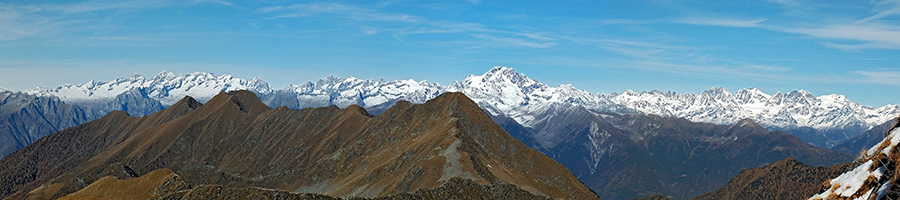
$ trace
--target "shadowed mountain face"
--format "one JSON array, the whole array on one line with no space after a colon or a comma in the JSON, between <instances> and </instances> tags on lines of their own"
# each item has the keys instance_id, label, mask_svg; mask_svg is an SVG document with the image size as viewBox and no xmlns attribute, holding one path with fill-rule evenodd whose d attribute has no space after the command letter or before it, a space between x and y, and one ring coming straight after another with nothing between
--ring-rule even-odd
<instances>
[{"instance_id":1,"label":"shadowed mountain face","mask_svg":"<svg viewBox=\"0 0 900 200\"><path fill-rule=\"evenodd\" d=\"M592 113L585 109L548 109L548 117L531 128L525 128L500 117L493 118L511 134L563 164L604 199L628 199L657 194L684 199L717 189L742 170L767 165L789 157L793 157L817 166L848 162L852 160L852 155L820 148L808 144L796 137L780 131L769 131L748 118L731 125L716 125L691 122L683 118L669 118L650 115L622 115L607 113Z\"/></svg>"},{"instance_id":2,"label":"shadowed mountain face","mask_svg":"<svg viewBox=\"0 0 900 200\"><path fill-rule=\"evenodd\" d=\"M89 122L76 127L69 128L54 134L41 138L34 143L0 159L0 197L12 199L22 199L27 192L67 172L113 146L120 144L136 133L153 126L167 122L182 116L200 106L200 104L191 98L186 98L166 109L149 116L138 118L133 118L123 111L114 111L100 119ZM83 187L89 183L82 179L67 183L76 187ZM123 169L120 164L118 168L110 168L110 172L117 172L122 175ZM76 188L66 188L62 192L74 192Z\"/></svg>"},{"instance_id":3,"label":"shadowed mountain face","mask_svg":"<svg viewBox=\"0 0 900 200\"><path fill-rule=\"evenodd\" d=\"M22 92L0 91L0 130L0 158L29 144L46 135L87 122L97 119L114 110L121 110L139 116L147 115L163 109L162 105L157 101L149 98L142 90L131 90L118 95L109 102L84 102L80 104L73 104L62 101L57 96L45 95L33 95Z\"/></svg>"},{"instance_id":4,"label":"shadowed mountain face","mask_svg":"<svg viewBox=\"0 0 900 200\"><path fill-rule=\"evenodd\" d=\"M450 183L483 187L511 187L532 194L557 198L589 199L598 198L564 167L505 133L476 104L460 93L447 93L418 106L402 100L375 118L359 106L313 108L293 110L282 107L270 109L251 92L240 91L219 94L201 106L191 98L186 98L167 109L151 115L135 118L121 112L114 112L98 120L48 136L0 160L1 196L5 198L35 197L56 198L75 192L106 176L135 177L160 169L170 169L191 186L210 184L231 188L252 187L269 188L291 192L316 193L339 197L383 197L425 191L436 191Z\"/></svg>"},{"instance_id":5,"label":"shadowed mountain face","mask_svg":"<svg viewBox=\"0 0 900 200\"><path fill-rule=\"evenodd\" d=\"M92 120L100 117L102 114L96 113L92 110L64 103L56 97L50 96L39 96L31 95L20 92L0 91L0 133L0 157L4 156L31 143L48 134Z\"/></svg>"},{"instance_id":6,"label":"shadowed mountain face","mask_svg":"<svg viewBox=\"0 0 900 200\"><path fill-rule=\"evenodd\" d=\"M711 199L805 199L813 195L821 189L822 183L832 178L837 176L851 168L851 164L847 163L826 167L815 167L809 166L791 158L776 162L768 166L744 170L734 177L724 186L713 192L703 194L694 198L698 200Z\"/></svg>"},{"instance_id":7,"label":"shadowed mountain face","mask_svg":"<svg viewBox=\"0 0 900 200\"><path fill-rule=\"evenodd\" d=\"M865 133L856 137L850 139L841 144L835 146L832 150L840 151L849 153L853 154L857 154L862 151L867 150L878 143L882 141L886 133L893 127L898 124L898 120L891 120L881 125L876 126L869 130Z\"/></svg>"}]
</instances>

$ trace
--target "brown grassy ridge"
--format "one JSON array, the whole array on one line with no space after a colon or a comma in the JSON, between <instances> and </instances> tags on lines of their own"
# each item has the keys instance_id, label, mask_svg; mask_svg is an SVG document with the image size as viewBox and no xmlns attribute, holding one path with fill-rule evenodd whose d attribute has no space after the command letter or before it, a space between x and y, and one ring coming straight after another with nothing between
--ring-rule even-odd
<instances>
[{"instance_id":1,"label":"brown grassy ridge","mask_svg":"<svg viewBox=\"0 0 900 200\"><path fill-rule=\"evenodd\" d=\"M189 186L218 185L224 188L269 188L282 191L323 194L338 197L385 197L437 189L457 180L481 186L518 188L531 194L555 198L590 199L597 197L560 164L521 143L504 132L473 102L461 93L447 93L423 104L400 102L378 116L371 116L358 105L345 108L330 107L293 110L282 107L268 108L249 91L237 91L218 95L205 104L175 119L163 119L156 114L144 117L108 116L90 128L70 132L71 137L101 133L106 137L120 138L114 142L97 145L96 150L60 170L60 176L44 175L42 179L15 185L29 185L36 189L30 196L53 198L73 193L106 176L125 177L146 174L158 169L167 168L178 174ZM37 145L52 146L61 141L49 140ZM123 123L135 128L122 130L118 125ZM54 162L37 162L41 165L50 165ZM117 124L110 122L125 119Z\"/></svg>"},{"instance_id":2,"label":"brown grassy ridge","mask_svg":"<svg viewBox=\"0 0 900 200\"><path fill-rule=\"evenodd\" d=\"M820 190L822 183L851 169L852 165L848 163L825 167L814 167L806 165L801 162L791 158L787 158L767 166L756 168L743 170L737 176L733 178L724 186L713 192L703 194L694 198L698 200L705 199L805 199L810 197Z\"/></svg>"}]
</instances>

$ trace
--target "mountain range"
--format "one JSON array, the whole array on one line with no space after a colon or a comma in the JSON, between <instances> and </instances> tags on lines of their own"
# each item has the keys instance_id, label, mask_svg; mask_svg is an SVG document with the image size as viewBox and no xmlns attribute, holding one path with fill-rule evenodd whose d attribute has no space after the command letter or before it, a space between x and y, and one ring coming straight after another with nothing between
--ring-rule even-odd
<instances>
[{"instance_id":1,"label":"mountain range","mask_svg":"<svg viewBox=\"0 0 900 200\"><path fill-rule=\"evenodd\" d=\"M44 137L23 149L0 159L0 198L15 199L97 198L118 192L129 195L143 194L145 198L177 199L208 198L212 195L218 198L249 198L241 192L268 193L275 191L321 195L343 198L419 198L584 199L597 199L596 195L586 187L563 166L513 138L494 123L484 111L462 93L445 93L419 105L401 100L377 116L370 115L360 106L307 108L300 110L267 107L253 92L243 91L221 92L203 104L188 96L164 110L141 117L132 117L121 111L114 111L99 119ZM134 185L116 185L117 182L130 182ZM126 191L153 191L132 193Z\"/></svg>"},{"instance_id":2,"label":"mountain range","mask_svg":"<svg viewBox=\"0 0 900 200\"><path fill-rule=\"evenodd\" d=\"M405 80L368 80L353 78L327 77L317 81L275 89L259 78L246 80L227 75L218 76L208 73L199 72L177 75L170 72L162 72L151 78L135 75L110 81L93 81L77 85L65 85L50 89L33 89L21 93L43 97L57 96L62 102L87 108L98 109L100 113L110 112L110 102L123 102L115 99L124 94L132 93L140 99L151 99L166 107L184 96L193 96L203 103L219 91L248 90L258 94L267 105L294 108L359 105L376 114L399 100L421 103L444 92L464 92L492 114L508 116L528 128L536 122L532 113L540 113L550 104L563 104L582 107L598 112L655 114L666 117L682 117L695 122L725 125L735 123L746 118L752 119L768 129L787 131L816 146L830 148L889 120L900 113L900 105L887 105L875 108L858 104L841 95L833 94L816 97L804 90L769 95L755 88L742 89L733 94L724 88L716 87L699 94L680 94L673 92L652 91L638 93L629 90L623 93L593 94L566 84L555 87L548 86L506 67L496 67L481 75L471 75L448 86L423 81ZM131 115L141 116L162 109L157 107L151 107L143 110L126 108ZM138 103L118 103L119 107Z\"/></svg>"},{"instance_id":3,"label":"mountain range","mask_svg":"<svg viewBox=\"0 0 900 200\"><path fill-rule=\"evenodd\" d=\"M523 127L510 120L495 120L511 135L549 156L564 165L604 199L628 199L656 194L662 194L677 199L687 199L719 188L743 169L764 166L789 157L817 166L826 166L852 161L853 155L809 145L796 137L781 131L769 131L749 118L730 125L720 125L692 122L683 118L662 117L653 115L604 113L594 114L584 109L558 109L541 116L548 116L533 128Z\"/></svg>"},{"instance_id":4,"label":"mountain range","mask_svg":"<svg viewBox=\"0 0 900 200\"><path fill-rule=\"evenodd\" d=\"M95 119L114 110L122 110L133 116L144 116L171 106L185 95L196 97L198 102L206 102L219 91L245 89L256 93L260 100L271 107L285 106L292 109L332 106L343 108L358 104L370 114L379 115L398 102L422 103L448 91L462 92L484 109L496 123L517 139L560 162L605 199L623 199L659 193L680 198L689 198L718 188L742 169L763 166L791 156L815 166L849 162L852 156L822 149L805 143L826 147L862 134L900 113L900 107L891 105L874 108L857 104L840 95L813 96L803 90L767 95L754 88L740 90L733 95L723 88L714 88L700 94L681 94L655 91L638 93L629 91L622 94L592 94L569 85L551 87L505 67L496 67L481 75L471 75L448 86L423 81L397 80L392 81L329 77L317 81L275 89L259 79L244 80L227 75L218 76L208 73L173 74L165 71L151 78L136 75L111 81L61 86L54 89L40 89L18 92L4 91L21 97L13 107L3 103L0 108L20 112L19 107L28 107L42 112L28 112L25 118L14 112L15 119L51 119L55 116L70 124L56 126L46 125L44 129L13 132L0 132L0 136L13 135L28 135L33 141L54 131ZM609 181L623 179L647 187L641 188ZM712 163L727 163L711 173L705 172ZM53 106L41 104L39 98L54 102ZM72 108L55 114L53 107ZM21 123L6 127L22 127ZM646 173L636 169L643 169L655 173Z\"/></svg>"}]
</instances>

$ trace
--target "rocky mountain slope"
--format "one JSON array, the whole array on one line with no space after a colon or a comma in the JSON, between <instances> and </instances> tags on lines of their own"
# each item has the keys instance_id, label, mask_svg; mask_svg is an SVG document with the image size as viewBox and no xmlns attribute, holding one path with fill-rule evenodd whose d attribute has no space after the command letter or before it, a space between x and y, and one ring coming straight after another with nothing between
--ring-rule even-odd
<instances>
[{"instance_id":1,"label":"rocky mountain slope","mask_svg":"<svg viewBox=\"0 0 900 200\"><path fill-rule=\"evenodd\" d=\"M847 163L830 166L813 167L791 158L788 158L767 166L743 170L725 185L713 192L703 194L694 198L695 200L714 199L732 199L736 200L741 199L804 199L818 192L822 182L837 176L851 168L851 164Z\"/></svg>"},{"instance_id":2,"label":"rocky mountain slope","mask_svg":"<svg viewBox=\"0 0 900 200\"><path fill-rule=\"evenodd\" d=\"M554 116L530 128L524 128L513 123L499 123L516 138L537 138L534 147L564 165L604 199L627 199L657 194L661 194L679 199L686 199L719 188L743 169L764 166L786 158L791 157L819 166L825 166L852 161L852 155L820 148L808 144L796 137L780 131L768 131L749 118L727 126L691 122L682 118L671 118L639 114L620 115L612 113L595 114L587 110L560 109L551 114L537 116Z\"/></svg>"},{"instance_id":3,"label":"rocky mountain slope","mask_svg":"<svg viewBox=\"0 0 900 200\"><path fill-rule=\"evenodd\" d=\"M65 196L59 199L108 199L112 200L119 199L127 200L140 199L179 200L206 199L274 199L297 200L339 200L344 198L333 197L319 194L305 193L293 193L285 191L254 187L228 187L220 185L203 185L193 186L188 184L179 176L170 170L166 169L159 169L142 176L134 178L117 179L111 176L107 176L74 193ZM411 193L405 193L373 198L363 198L357 197L348 199L361 200L401 200L424 199L506 199L529 200L547 200L551 198L530 193L510 184L496 185L480 185L470 180L453 178L441 186L430 189L421 189Z\"/></svg>"},{"instance_id":4,"label":"rocky mountain slope","mask_svg":"<svg viewBox=\"0 0 900 200\"><path fill-rule=\"evenodd\" d=\"M900 198L898 194L896 170L897 157L895 153L897 149L898 133L896 122L890 122L883 126L882 139L867 150L862 151L859 156L854 162L835 165L828 167L811 167L793 159L786 159L768 166L743 171L718 190L698 196L694 199L838 199L871 199L875 200Z\"/></svg>"},{"instance_id":5,"label":"rocky mountain slope","mask_svg":"<svg viewBox=\"0 0 900 200\"><path fill-rule=\"evenodd\" d=\"M55 96L45 95L32 95L24 92L0 91L0 155L4 156L33 142L46 135L66 128L76 126L100 117L105 114L95 110L65 103Z\"/></svg>"},{"instance_id":6,"label":"rocky mountain slope","mask_svg":"<svg viewBox=\"0 0 900 200\"><path fill-rule=\"evenodd\" d=\"M834 150L841 151L853 154L859 154L859 152L867 150L882 141L886 133L898 124L898 120L890 120L881 125L874 127L865 133L856 137L850 139L841 144L835 146L831 149Z\"/></svg>"},{"instance_id":7,"label":"rocky mountain slope","mask_svg":"<svg viewBox=\"0 0 900 200\"><path fill-rule=\"evenodd\" d=\"M99 119L46 136L27 146L7 156L0 159L0 198L9 199L22 199L33 189L65 173L104 151L122 142L138 131L167 122L180 117L196 109L201 104L190 98L185 99L171 106L167 109L145 117L133 118L123 111L114 111ZM110 167L110 173L117 172L119 177L125 177L131 171L119 165L118 170L115 166ZM83 187L90 183L80 179L65 184L77 187ZM67 193L76 192L75 188L54 187L49 190Z\"/></svg>"},{"instance_id":8,"label":"rocky mountain slope","mask_svg":"<svg viewBox=\"0 0 900 200\"><path fill-rule=\"evenodd\" d=\"M131 117L123 112L113 112L102 118L43 138L19 151L0 159L0 195L4 198L58 198L86 188L107 176L122 178L137 177L161 169L172 170L189 185L199 187L210 184L228 188L254 187L304 193L314 193L340 197L388 197L394 195L434 195L446 191L459 191L466 188L508 188L506 195L529 194L554 198L589 199L597 197L564 167L506 134L476 104L461 93L446 93L418 106L401 100L378 116L369 115L361 106L351 106L341 109L335 106L294 110L285 107L269 108L250 91L219 93L203 105L191 98L185 98L162 111L142 117Z\"/></svg>"},{"instance_id":9,"label":"rocky mountain slope","mask_svg":"<svg viewBox=\"0 0 900 200\"><path fill-rule=\"evenodd\" d=\"M895 199L900 198L900 187L897 186L900 181L900 174L897 174L898 165L900 154L900 128L894 126L885 135L883 140L862 153L855 163L852 169L834 178L824 182L824 189L808 199L812 200L827 199Z\"/></svg>"}]
</instances>

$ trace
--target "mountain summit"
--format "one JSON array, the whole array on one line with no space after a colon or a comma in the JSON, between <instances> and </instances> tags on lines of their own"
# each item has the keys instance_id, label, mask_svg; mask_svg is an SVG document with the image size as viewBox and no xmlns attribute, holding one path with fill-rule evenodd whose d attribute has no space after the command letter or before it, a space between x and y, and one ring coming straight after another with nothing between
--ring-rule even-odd
<instances>
[{"instance_id":1,"label":"mountain summit","mask_svg":"<svg viewBox=\"0 0 900 200\"><path fill-rule=\"evenodd\" d=\"M130 117L122 112L114 112L98 120L48 136L0 160L2 182L1 197L56 198L83 189L97 189L86 185L102 179L98 184L110 184L104 177L111 176L119 178L136 177L162 169L171 170L188 185L220 185L227 188L240 187L269 188L284 191L321 194L339 197L385 197L404 194L419 195L433 190L462 191L460 198L475 194L487 195L486 198L527 198L544 196L552 198L590 199L598 198L564 167L506 134L477 104L461 93L445 93L423 104L400 101L380 115L373 116L359 106L351 106L341 109L335 106L294 110L283 107L271 109L249 91L221 92L201 106L191 98L185 98L166 110L143 117ZM497 188L483 194L466 192L482 187ZM169 195L188 194L183 192L176 192ZM105 142L89 142L94 139Z\"/></svg>"}]
</instances>

